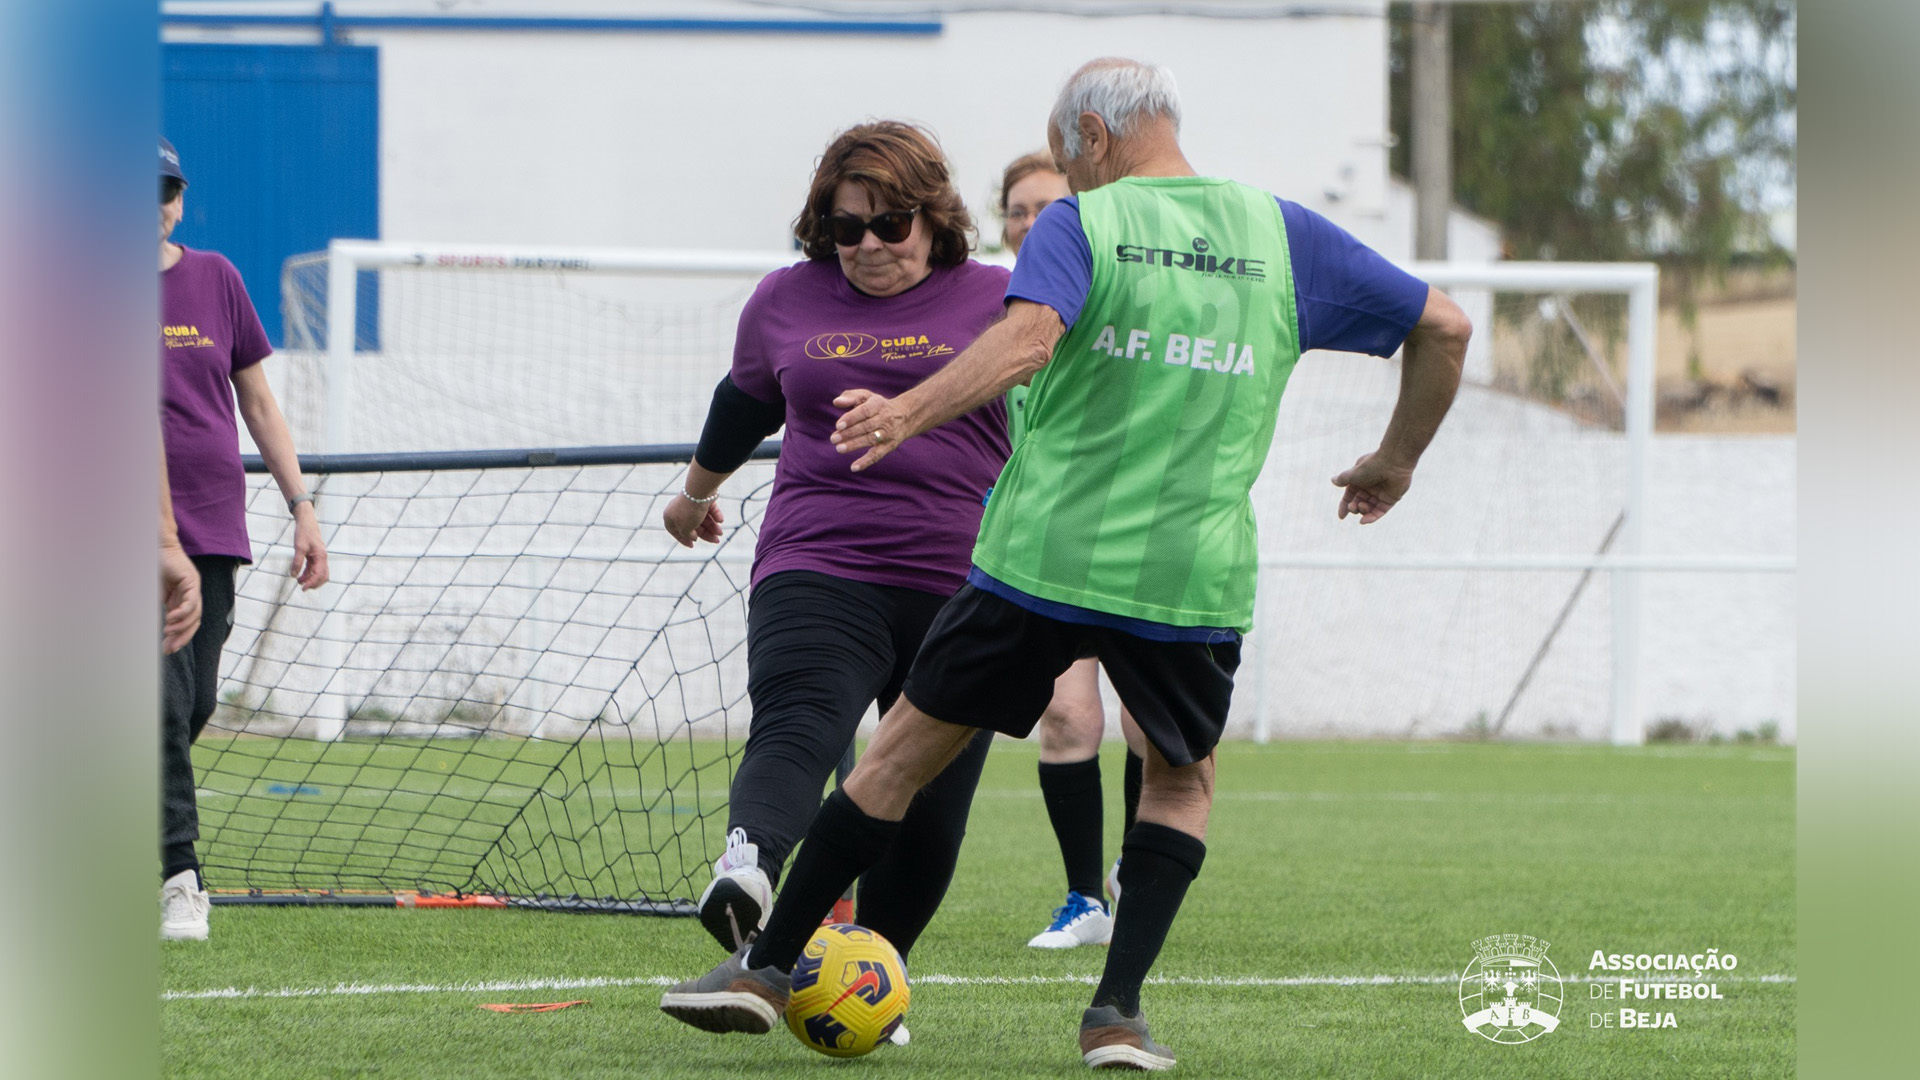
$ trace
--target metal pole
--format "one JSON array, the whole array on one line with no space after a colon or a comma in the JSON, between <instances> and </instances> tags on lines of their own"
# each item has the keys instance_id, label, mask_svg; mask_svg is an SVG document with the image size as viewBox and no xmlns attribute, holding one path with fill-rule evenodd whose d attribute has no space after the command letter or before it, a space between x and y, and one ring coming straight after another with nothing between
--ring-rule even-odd
<instances>
[{"instance_id":1,"label":"metal pole","mask_svg":"<svg viewBox=\"0 0 1920 1080\"><path fill-rule=\"evenodd\" d=\"M1450 78L1450 10L1444 2L1413 3L1410 60L1410 148L1412 179L1415 190L1415 258L1423 260L1445 261L1448 256L1447 229L1452 200Z\"/></svg>"},{"instance_id":2,"label":"metal pole","mask_svg":"<svg viewBox=\"0 0 1920 1080\"><path fill-rule=\"evenodd\" d=\"M1650 270L1645 278L1630 290L1628 304L1628 361L1625 422L1627 448L1626 517L1617 553L1629 559L1642 553L1646 512L1648 453L1654 425L1655 340L1657 331L1658 270ZM1640 745L1645 741L1640 697L1642 645L1641 572L1632 568L1612 571L1613 667L1611 741L1620 746Z\"/></svg>"},{"instance_id":3,"label":"metal pole","mask_svg":"<svg viewBox=\"0 0 1920 1080\"><path fill-rule=\"evenodd\" d=\"M329 245L327 320L328 343L326 409L323 452L330 454L346 453L352 449L351 390L357 316L357 266L348 250L337 239Z\"/></svg>"}]
</instances>

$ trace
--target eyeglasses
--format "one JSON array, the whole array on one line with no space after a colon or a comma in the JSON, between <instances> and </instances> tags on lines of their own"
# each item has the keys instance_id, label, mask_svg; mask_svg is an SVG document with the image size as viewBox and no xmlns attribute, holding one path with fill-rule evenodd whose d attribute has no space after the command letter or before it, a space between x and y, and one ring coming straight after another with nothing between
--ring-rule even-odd
<instances>
[{"instance_id":1,"label":"eyeglasses","mask_svg":"<svg viewBox=\"0 0 1920 1080\"><path fill-rule=\"evenodd\" d=\"M824 215L823 222L835 244L848 247L859 245L869 230L884 243L901 243L911 234L912 222L919 208L890 211L865 220L849 214Z\"/></svg>"},{"instance_id":2,"label":"eyeglasses","mask_svg":"<svg viewBox=\"0 0 1920 1080\"><path fill-rule=\"evenodd\" d=\"M172 202L186 186L176 178L168 176L162 176L159 182L159 200L162 205Z\"/></svg>"},{"instance_id":3,"label":"eyeglasses","mask_svg":"<svg viewBox=\"0 0 1920 1080\"><path fill-rule=\"evenodd\" d=\"M1022 204L1014 204L1008 207L1005 214L1005 220L1009 222L1022 222L1036 219L1043 210L1051 203L1052 199L1037 206L1029 206Z\"/></svg>"}]
</instances>

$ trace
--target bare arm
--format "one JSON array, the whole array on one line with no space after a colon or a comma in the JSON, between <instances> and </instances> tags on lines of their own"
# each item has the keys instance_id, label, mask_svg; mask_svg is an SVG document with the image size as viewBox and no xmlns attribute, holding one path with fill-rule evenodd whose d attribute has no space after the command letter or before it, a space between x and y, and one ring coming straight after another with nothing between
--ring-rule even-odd
<instances>
[{"instance_id":1,"label":"bare arm","mask_svg":"<svg viewBox=\"0 0 1920 1080\"><path fill-rule=\"evenodd\" d=\"M1445 293L1430 287L1424 311L1403 345L1400 393L1379 449L1361 457L1354 466L1335 477L1332 483L1344 489L1339 506L1339 518L1357 514L1362 525L1376 521L1397 503L1409 487L1415 467L1437 431L1455 396L1472 327L1465 313Z\"/></svg>"},{"instance_id":2,"label":"bare arm","mask_svg":"<svg viewBox=\"0 0 1920 1080\"><path fill-rule=\"evenodd\" d=\"M725 516L715 499L722 484L750 458L753 450L786 422L786 405L783 396L767 402L747 393L734 384L731 372L717 383L700 439L687 472L682 493L673 497L663 512L663 523L676 542L691 548L697 540L719 543ZM742 316L742 327L752 325L746 315Z\"/></svg>"},{"instance_id":3,"label":"bare arm","mask_svg":"<svg viewBox=\"0 0 1920 1080\"><path fill-rule=\"evenodd\" d=\"M982 333L964 352L916 387L891 400L863 389L850 390L835 399L834 405L847 409L830 438L840 453L867 450L852 466L853 471L863 471L889 454L898 444L977 408L1027 380L1047 363L1065 328L1058 314L1051 307L1023 300L1010 301L1005 317Z\"/></svg>"},{"instance_id":4,"label":"bare arm","mask_svg":"<svg viewBox=\"0 0 1920 1080\"><path fill-rule=\"evenodd\" d=\"M717 544L722 534L721 526L725 519L717 501L697 502L714 496L731 473L719 473L705 468L696 461L689 464L682 494L673 496L663 514L663 523L675 540L683 546L692 547L696 538Z\"/></svg>"},{"instance_id":5,"label":"bare arm","mask_svg":"<svg viewBox=\"0 0 1920 1080\"><path fill-rule=\"evenodd\" d=\"M184 646L197 632L201 621L202 605L198 572L180 544L172 508L164 445L162 441L159 464L160 583L163 618L163 652L172 653Z\"/></svg>"},{"instance_id":6,"label":"bare arm","mask_svg":"<svg viewBox=\"0 0 1920 1080\"><path fill-rule=\"evenodd\" d=\"M289 501L306 493L304 481L288 427L269 386L262 364L254 364L234 374L232 379L241 416L283 496ZM321 538L316 511L309 500L294 507L295 545L292 573L304 589L315 589L328 581L327 553Z\"/></svg>"}]
</instances>

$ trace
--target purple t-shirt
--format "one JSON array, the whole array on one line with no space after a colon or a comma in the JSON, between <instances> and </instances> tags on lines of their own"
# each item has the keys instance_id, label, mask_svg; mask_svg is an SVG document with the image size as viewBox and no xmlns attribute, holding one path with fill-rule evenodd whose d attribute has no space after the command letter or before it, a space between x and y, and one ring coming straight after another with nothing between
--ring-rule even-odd
<instances>
[{"instance_id":1,"label":"purple t-shirt","mask_svg":"<svg viewBox=\"0 0 1920 1080\"><path fill-rule=\"evenodd\" d=\"M1324 349L1389 357L1400 347L1424 310L1429 287L1384 258L1328 219L1292 201L1277 199L1284 221L1294 282L1301 351ZM1024 241L1008 296L1051 306L1071 329L1089 293L1093 260L1074 197L1058 199L1042 212Z\"/></svg>"},{"instance_id":2,"label":"purple t-shirt","mask_svg":"<svg viewBox=\"0 0 1920 1080\"><path fill-rule=\"evenodd\" d=\"M773 493L760 529L752 580L787 570L809 570L858 581L951 596L963 584L983 512L983 497L996 480L1010 451L1003 403L998 400L902 444L877 465L857 475L849 469L859 454L839 454L828 439L843 411L831 401L849 389L867 389L891 398L911 388L948 363L1002 314L1008 271L970 261L951 268L936 267L923 282L899 295L880 299L860 293L848 282L835 259L801 263L768 275L743 308L730 376L737 389L766 403L784 402L786 423Z\"/></svg>"},{"instance_id":3,"label":"purple t-shirt","mask_svg":"<svg viewBox=\"0 0 1920 1080\"><path fill-rule=\"evenodd\" d=\"M245 515L245 477L240 455L232 376L270 355L271 347L237 270L220 254L183 248L181 260L161 274L160 358L162 369L162 429L173 508L182 545L189 555L223 555L252 560Z\"/></svg>"}]
</instances>

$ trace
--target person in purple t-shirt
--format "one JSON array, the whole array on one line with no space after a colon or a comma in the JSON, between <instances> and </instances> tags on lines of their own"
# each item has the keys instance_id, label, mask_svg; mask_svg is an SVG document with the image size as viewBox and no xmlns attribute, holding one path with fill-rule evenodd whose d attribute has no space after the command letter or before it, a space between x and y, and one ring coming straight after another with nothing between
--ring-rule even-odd
<instances>
[{"instance_id":1,"label":"person in purple t-shirt","mask_svg":"<svg viewBox=\"0 0 1920 1080\"><path fill-rule=\"evenodd\" d=\"M964 581L986 494L1010 453L1003 405L997 401L927 434L875 476L854 477L828 439L842 407L834 401L849 384L907 389L943 366L1000 316L1008 272L969 260L971 221L932 135L911 125L882 121L853 127L832 141L819 163L794 231L808 259L764 278L742 311L731 370L718 384L685 489L664 511L664 525L681 544L718 540L725 519L716 500L722 483L768 435L786 426L774 484L755 553L747 630L751 727L731 792L728 847L698 905L704 927L731 952L761 927L785 858L814 816L825 783L869 705L890 706L933 616ZM989 740L981 739L936 781L907 820L905 839L860 885L860 919L906 955L929 921L950 880Z\"/></svg>"},{"instance_id":2,"label":"person in purple t-shirt","mask_svg":"<svg viewBox=\"0 0 1920 1080\"><path fill-rule=\"evenodd\" d=\"M202 622L187 644L162 659L162 937L170 940L207 938L209 905L195 849L198 825L191 747L215 709L220 654L232 626L235 570L252 555L246 528L246 484L239 452L236 406L296 519L292 574L304 590L317 588L328 580L326 551L287 426L259 364L272 351L237 270L222 256L173 244L169 238L183 215L186 183L173 145L161 138L159 241L161 288L160 350L164 463L179 543L199 574Z\"/></svg>"}]
</instances>

